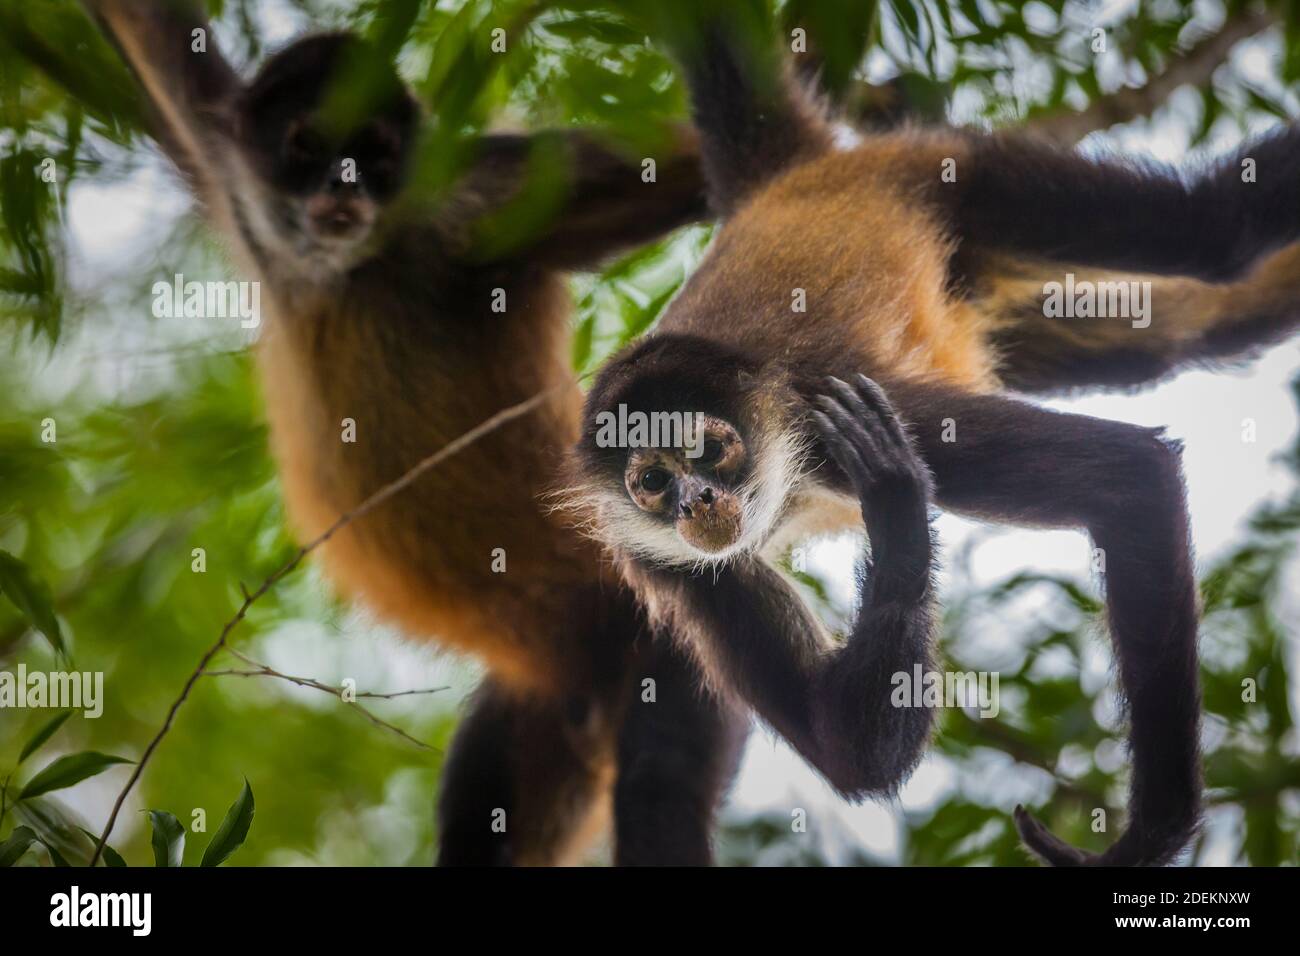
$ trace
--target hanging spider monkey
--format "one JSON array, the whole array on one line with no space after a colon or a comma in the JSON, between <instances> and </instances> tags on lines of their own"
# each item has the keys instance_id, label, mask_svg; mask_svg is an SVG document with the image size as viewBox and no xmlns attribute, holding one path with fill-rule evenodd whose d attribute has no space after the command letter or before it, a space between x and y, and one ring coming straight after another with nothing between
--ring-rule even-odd
<instances>
[{"instance_id":1,"label":"hanging spider monkey","mask_svg":"<svg viewBox=\"0 0 1300 956\"><path fill-rule=\"evenodd\" d=\"M290 517L305 540L317 536L340 515L497 411L545 391L545 404L465 448L389 502L345 527L320 549L327 572L342 589L411 633L432 637L482 659L489 671L459 729L442 772L440 863L560 863L583 847L612 788L617 863L708 863L712 814L735 768L746 724L730 706L699 692L694 666L667 642L653 643L639 607L600 559L598 549L537 502L577 432L582 400L569 362L569 300L560 270L590 267L618 251L703 216L705 204L694 142L684 133L659 163L660 185L643 183L640 167L580 132L483 136L467 171L437 205L405 200L420 109L397 75L358 38L336 33L302 39L268 60L250 83L243 81L215 48L202 13L187 3L88 0L89 7L138 76L152 106L160 145L186 178L241 269L264 282L271 308L256 352ZM556 216L533 235L497 242L484 226L520 192L537 148L559 152L565 180ZM324 104L358 61L368 67L359 119L342 127ZM340 441L343 419L355 421L355 442ZM656 681L653 703L640 699L646 678ZM194 30L205 30L207 52L194 51ZM504 551L505 574L492 564ZM505 833L493 828L504 809ZM491 308L503 293L506 311Z\"/></svg>"},{"instance_id":2,"label":"hanging spider monkey","mask_svg":"<svg viewBox=\"0 0 1300 956\"><path fill-rule=\"evenodd\" d=\"M1085 529L1105 555L1107 616L1127 705L1133 768L1126 830L1099 856L1072 848L1018 806L1015 821L1026 847L1048 864L1165 865L1191 840L1201 813L1196 593L1178 445L1154 429L1050 411L1004 394L1147 384L1184 367L1235 360L1285 336L1300 323L1300 247L1288 244L1300 237L1300 129L1285 126L1231 158L1187 176L1134 162L1088 159L1017 136L914 130L866 136L853 148L837 148L829 122L737 15L727 12L676 45L689 84L711 202L722 221L708 254L650 335L610 360L589 395L568 499L608 547L652 614L698 659L714 687L748 704L844 794L852 798L894 793L922 756L931 731L931 710L892 706L893 675L934 667L931 505L994 522ZM767 558L801 536L865 526L874 559L847 642L837 646ZM1069 268L1084 278L1152 281L1150 326L1119 319L1045 318L1043 283ZM667 447L628 447L605 428L616 412L701 414L697 439ZM1242 181L1245 158L1254 159L1257 181Z\"/></svg>"}]
</instances>

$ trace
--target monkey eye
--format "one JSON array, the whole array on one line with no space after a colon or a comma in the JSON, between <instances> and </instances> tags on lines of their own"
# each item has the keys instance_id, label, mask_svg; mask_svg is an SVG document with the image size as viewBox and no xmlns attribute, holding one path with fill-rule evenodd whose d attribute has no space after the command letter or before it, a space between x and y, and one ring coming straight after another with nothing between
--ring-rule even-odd
<instances>
[{"instance_id":1,"label":"monkey eye","mask_svg":"<svg viewBox=\"0 0 1300 956\"><path fill-rule=\"evenodd\" d=\"M362 152L372 159L391 159L396 158L400 151L401 141L399 136L386 125L374 124L364 130L361 137L362 143Z\"/></svg>"},{"instance_id":2,"label":"monkey eye","mask_svg":"<svg viewBox=\"0 0 1300 956\"><path fill-rule=\"evenodd\" d=\"M724 449L723 443L716 439L708 439L704 443L701 455L699 461L703 464L712 464L721 459Z\"/></svg>"},{"instance_id":3,"label":"monkey eye","mask_svg":"<svg viewBox=\"0 0 1300 956\"><path fill-rule=\"evenodd\" d=\"M324 137L317 131L306 125L299 125L291 131L286 139L285 147L286 153L289 157L297 161L314 161L324 157L328 148Z\"/></svg>"},{"instance_id":4,"label":"monkey eye","mask_svg":"<svg viewBox=\"0 0 1300 956\"><path fill-rule=\"evenodd\" d=\"M670 476L666 470L659 468L652 468L647 470L642 475L640 481L641 488L650 493L659 493L668 487Z\"/></svg>"}]
</instances>

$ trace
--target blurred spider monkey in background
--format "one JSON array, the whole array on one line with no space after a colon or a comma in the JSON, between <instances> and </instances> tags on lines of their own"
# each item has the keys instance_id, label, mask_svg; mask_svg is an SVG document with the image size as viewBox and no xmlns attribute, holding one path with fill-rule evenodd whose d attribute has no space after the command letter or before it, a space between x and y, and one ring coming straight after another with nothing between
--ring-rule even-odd
<instances>
[{"instance_id":1,"label":"blurred spider monkey in background","mask_svg":"<svg viewBox=\"0 0 1300 956\"><path fill-rule=\"evenodd\" d=\"M644 183L639 162L580 132L482 136L460 180L434 202L408 190L421 109L393 70L363 40L340 32L305 38L270 58L248 83L222 57L197 6L160 0L87 0L87 5L136 73L152 107L158 141L185 177L242 271L263 281L268 314L257 349L272 436L291 519L304 540L314 538L344 513L435 451L505 408L544 392L541 406L474 442L391 500L348 525L320 549L327 573L342 590L408 631L472 654L488 668L446 758L439 812L442 864L544 864L571 860L588 844L612 795L617 863L709 863L712 815L734 770L746 724L731 707L700 691L694 665L669 644L652 641L644 615L589 543L538 502L577 431L582 399L569 361L569 298L561 270L593 267L606 257L702 217L705 207L693 138L680 129L658 164L658 183ZM540 147L563 159L557 214L530 236L493 237L489 220L523 189L529 160ZM355 443L339 440L342 419L355 421ZM655 680L655 701L641 703L644 680ZM494 548L505 553L506 573L493 573ZM353 95L349 110L331 108L339 92ZM205 30L206 52L193 49L195 30Z\"/></svg>"},{"instance_id":2,"label":"blurred spider monkey in background","mask_svg":"<svg viewBox=\"0 0 1300 956\"><path fill-rule=\"evenodd\" d=\"M717 690L751 707L849 798L893 794L921 758L931 730L931 709L894 706L895 675L934 668L931 505L994 522L1085 529L1104 553L1107 614L1127 709L1132 773L1126 830L1100 855L1069 847L1018 806L1014 817L1025 845L1048 864L1154 865L1172 862L1198 827L1201 804L1196 592L1178 447L1153 429L1046 410L1002 394L1145 384L1184 367L1236 360L1293 332L1300 317L1300 128L1285 125L1241 152L1256 160L1258 182L1242 182L1240 155L1190 175L1116 159L1092 160L1018 136L915 130L865 136L854 148L838 148L831 124L778 61L753 4L691 3L696 29L671 37L690 88L710 199L722 223L706 256L651 334L609 361L589 395L570 502L610 550L652 614L693 654ZM840 528L866 528L874 558L847 642L836 646L769 558L798 539ZM1151 280L1150 321L1051 319L1043 309L1044 283L1069 268L1091 281ZM599 426L616 409L621 413L700 415L704 453L618 446Z\"/></svg>"}]
</instances>

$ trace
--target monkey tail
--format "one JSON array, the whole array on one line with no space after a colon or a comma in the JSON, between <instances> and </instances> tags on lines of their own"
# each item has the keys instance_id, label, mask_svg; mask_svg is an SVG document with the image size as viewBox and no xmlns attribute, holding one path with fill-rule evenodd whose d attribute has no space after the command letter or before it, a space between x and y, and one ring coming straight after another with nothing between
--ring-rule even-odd
<instances>
[{"instance_id":1,"label":"monkey tail","mask_svg":"<svg viewBox=\"0 0 1300 956\"><path fill-rule=\"evenodd\" d=\"M1061 393L1105 389L1138 389L1193 367L1223 367L1247 361L1266 348L1284 340L1300 328L1300 243L1294 243L1264 258L1239 280L1221 284L1165 276L1071 273L1059 266L1053 269L1021 267L990 282L983 296L982 309L993 321L991 340L997 353L999 378L1009 388L1029 393ZM1116 304L1129 303L1119 316L1098 310ZM1084 306L1080 297L1092 299L1092 308Z\"/></svg>"}]
</instances>

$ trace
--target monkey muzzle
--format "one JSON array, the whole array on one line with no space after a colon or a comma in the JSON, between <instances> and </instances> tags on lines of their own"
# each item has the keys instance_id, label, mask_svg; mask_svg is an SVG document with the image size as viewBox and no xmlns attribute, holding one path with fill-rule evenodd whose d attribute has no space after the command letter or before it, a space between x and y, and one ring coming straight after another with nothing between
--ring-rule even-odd
<instances>
[{"instance_id":1,"label":"monkey muzzle","mask_svg":"<svg viewBox=\"0 0 1300 956\"><path fill-rule=\"evenodd\" d=\"M337 239L350 238L367 227L371 216L370 203L358 189L317 194L311 197L306 204L306 214L313 232L320 236Z\"/></svg>"},{"instance_id":2,"label":"monkey muzzle","mask_svg":"<svg viewBox=\"0 0 1300 956\"><path fill-rule=\"evenodd\" d=\"M739 538L741 529L741 507L735 495L701 484L692 489L679 503L675 526L681 537L693 547L706 552L719 552L732 545Z\"/></svg>"}]
</instances>

